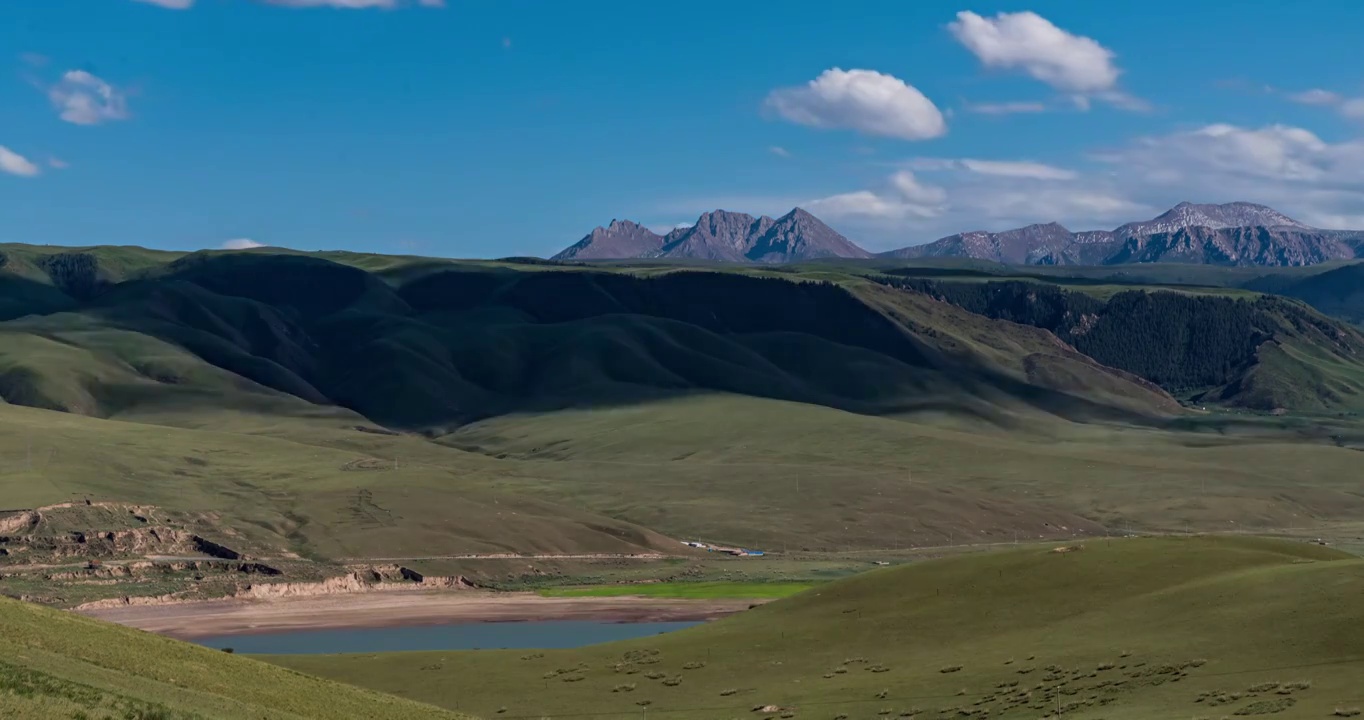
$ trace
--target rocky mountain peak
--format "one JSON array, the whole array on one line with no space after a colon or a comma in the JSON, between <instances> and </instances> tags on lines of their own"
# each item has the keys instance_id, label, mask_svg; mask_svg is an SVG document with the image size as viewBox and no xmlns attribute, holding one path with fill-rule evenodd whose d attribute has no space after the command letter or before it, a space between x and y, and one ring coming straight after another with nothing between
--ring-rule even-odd
<instances>
[{"instance_id":1,"label":"rocky mountain peak","mask_svg":"<svg viewBox=\"0 0 1364 720\"><path fill-rule=\"evenodd\" d=\"M718 209L701 214L693 225L677 228L660 237L632 220L613 220L609 226L595 230L578 243L556 255L554 259L603 259L661 257L740 262L777 263L826 257L868 258L871 254L856 245L804 209L796 208L777 219Z\"/></svg>"}]
</instances>

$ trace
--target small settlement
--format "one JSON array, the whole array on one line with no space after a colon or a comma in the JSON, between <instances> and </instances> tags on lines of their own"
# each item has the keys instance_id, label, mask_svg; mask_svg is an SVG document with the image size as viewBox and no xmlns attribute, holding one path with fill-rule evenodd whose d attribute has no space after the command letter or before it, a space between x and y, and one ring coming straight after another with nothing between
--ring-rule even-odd
<instances>
[{"instance_id":1,"label":"small settlement","mask_svg":"<svg viewBox=\"0 0 1364 720\"><path fill-rule=\"evenodd\" d=\"M719 552L734 556L745 557L765 556L764 552L760 550L756 550L710 544L694 541L684 541L683 544L690 547L707 550L709 552Z\"/></svg>"}]
</instances>

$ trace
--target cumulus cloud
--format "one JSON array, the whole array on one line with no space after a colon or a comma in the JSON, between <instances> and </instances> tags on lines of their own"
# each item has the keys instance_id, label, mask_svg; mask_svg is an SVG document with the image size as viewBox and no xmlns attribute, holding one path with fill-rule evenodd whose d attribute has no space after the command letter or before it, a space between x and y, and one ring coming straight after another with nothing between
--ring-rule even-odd
<instances>
[{"instance_id":1,"label":"cumulus cloud","mask_svg":"<svg viewBox=\"0 0 1364 720\"><path fill-rule=\"evenodd\" d=\"M247 238L230 239L222 243L221 248L229 250L244 250L256 248L265 247L263 244Z\"/></svg>"},{"instance_id":2,"label":"cumulus cloud","mask_svg":"<svg viewBox=\"0 0 1364 720\"><path fill-rule=\"evenodd\" d=\"M126 119L128 115L125 96L117 89L102 79L84 70L72 70L65 73L57 83L49 88L47 94L54 107L58 110L61 119L71 123L83 125L95 125L111 121Z\"/></svg>"},{"instance_id":3,"label":"cumulus cloud","mask_svg":"<svg viewBox=\"0 0 1364 720\"><path fill-rule=\"evenodd\" d=\"M787 121L812 127L852 129L866 134L910 140L922 140L942 136L947 130L945 119L937 106L917 89L898 78L872 70L831 68L803 86L781 88L771 92L766 99L766 106Z\"/></svg>"},{"instance_id":4,"label":"cumulus cloud","mask_svg":"<svg viewBox=\"0 0 1364 720\"><path fill-rule=\"evenodd\" d=\"M953 36L988 68L1020 71L1064 93L1071 94L1079 109L1087 109L1090 98L1097 98L1123 109L1142 110L1147 107L1144 102L1125 93L1117 87L1121 71L1115 63L1116 54L1092 38L1073 34L1058 27L1038 14L1027 11L1013 13L1001 12L989 18L963 10L947 27Z\"/></svg>"},{"instance_id":5,"label":"cumulus cloud","mask_svg":"<svg viewBox=\"0 0 1364 720\"><path fill-rule=\"evenodd\" d=\"M23 177L30 177L38 175L41 171L37 165L18 153L4 146L0 146L0 172Z\"/></svg>"},{"instance_id":6,"label":"cumulus cloud","mask_svg":"<svg viewBox=\"0 0 1364 720\"><path fill-rule=\"evenodd\" d=\"M969 11L962 11L948 27L952 34L986 66L1007 69L1021 69L1033 77L1061 90L1080 93L1087 93L1107 90L1116 86L1120 72L1114 63L1115 54L1093 39L1068 33L1034 12L998 13L994 18L986 18Z\"/></svg>"},{"instance_id":7,"label":"cumulus cloud","mask_svg":"<svg viewBox=\"0 0 1364 720\"><path fill-rule=\"evenodd\" d=\"M1190 130L1140 139L1124 147L1097 156L1121 170L1117 174L1133 193L1150 197L1180 195L1209 202L1242 200L1267 204L1302 221L1319 226L1364 228L1364 138L1329 143L1307 129L1284 125L1251 128L1227 124L1214 124Z\"/></svg>"},{"instance_id":8,"label":"cumulus cloud","mask_svg":"<svg viewBox=\"0 0 1364 720\"><path fill-rule=\"evenodd\" d=\"M1307 129L1283 124L1253 127L1216 123L1159 134L1137 137L1063 166L1028 158L914 158L895 164L896 172L875 182L811 200L798 198L761 198L701 203L705 207L729 207L773 214L797 204L824 218L869 249L887 249L925 242L967 230L1003 230L1035 223L1058 222L1073 230L1111 229L1126 222L1151 218L1184 200L1209 203L1240 201L1262 203L1316 227L1364 230L1364 134L1350 139L1325 138Z\"/></svg>"}]
</instances>

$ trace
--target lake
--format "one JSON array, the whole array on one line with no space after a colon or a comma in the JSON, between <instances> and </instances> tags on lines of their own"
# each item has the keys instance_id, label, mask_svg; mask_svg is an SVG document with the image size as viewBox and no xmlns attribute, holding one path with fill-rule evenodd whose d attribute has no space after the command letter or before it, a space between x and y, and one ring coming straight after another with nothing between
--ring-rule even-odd
<instances>
[{"instance_id":1,"label":"lake","mask_svg":"<svg viewBox=\"0 0 1364 720\"><path fill-rule=\"evenodd\" d=\"M697 622L666 622L626 623L595 621L545 621L541 622L494 622L451 624L447 625L289 631L198 638L193 642L217 649L232 648L236 653L273 654L369 653L378 652L436 650L509 649L563 649L661 634L701 624Z\"/></svg>"}]
</instances>

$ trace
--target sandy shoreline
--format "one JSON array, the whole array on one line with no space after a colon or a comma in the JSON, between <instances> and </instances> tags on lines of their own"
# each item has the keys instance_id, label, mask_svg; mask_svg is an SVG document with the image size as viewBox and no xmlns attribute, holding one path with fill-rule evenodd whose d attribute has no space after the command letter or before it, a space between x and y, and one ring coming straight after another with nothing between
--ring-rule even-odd
<instances>
[{"instance_id":1,"label":"sandy shoreline","mask_svg":"<svg viewBox=\"0 0 1364 720\"><path fill-rule=\"evenodd\" d=\"M533 593L502 593L478 591L435 591L425 592L339 594L260 600L231 599L160 605L129 606L83 610L84 615L182 639L295 630L365 628L458 623L569 620L591 620L617 622L641 622L709 620L746 609L758 600L693 600L641 597L565 598L543 597Z\"/></svg>"}]
</instances>

